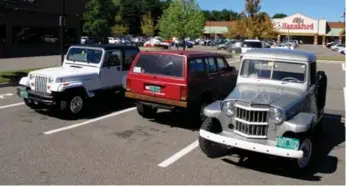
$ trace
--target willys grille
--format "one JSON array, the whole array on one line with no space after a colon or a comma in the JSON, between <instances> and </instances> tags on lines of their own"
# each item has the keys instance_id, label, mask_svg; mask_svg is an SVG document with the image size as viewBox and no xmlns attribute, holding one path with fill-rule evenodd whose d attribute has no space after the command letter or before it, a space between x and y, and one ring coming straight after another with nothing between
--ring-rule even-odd
<instances>
[{"instance_id":1,"label":"willys grille","mask_svg":"<svg viewBox=\"0 0 346 186\"><path fill-rule=\"evenodd\" d=\"M236 121L234 131L238 134L245 137L252 138L267 138L268 126L267 118L268 116L268 110L266 109L261 109L249 107L245 107L239 106L236 105L236 115L235 119Z\"/></svg>"},{"instance_id":2,"label":"willys grille","mask_svg":"<svg viewBox=\"0 0 346 186\"><path fill-rule=\"evenodd\" d=\"M40 76L35 76L35 90L41 92L47 92L47 87L48 77Z\"/></svg>"}]
</instances>

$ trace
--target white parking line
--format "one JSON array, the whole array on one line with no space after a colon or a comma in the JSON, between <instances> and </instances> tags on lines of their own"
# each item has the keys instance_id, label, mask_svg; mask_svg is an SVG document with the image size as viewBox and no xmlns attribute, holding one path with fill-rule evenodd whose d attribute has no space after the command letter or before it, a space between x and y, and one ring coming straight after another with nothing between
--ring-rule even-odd
<instances>
[{"instance_id":1,"label":"white parking line","mask_svg":"<svg viewBox=\"0 0 346 186\"><path fill-rule=\"evenodd\" d=\"M4 99L6 95L7 96L13 96L15 94L9 93L5 93L7 94L2 94L0 95L0 99Z\"/></svg>"},{"instance_id":2,"label":"white parking line","mask_svg":"<svg viewBox=\"0 0 346 186\"><path fill-rule=\"evenodd\" d=\"M195 141L191 144L186 147L173 155L164 161L157 165L160 167L166 167L170 165L178 160L193 150L198 147L199 143L198 144L198 140Z\"/></svg>"},{"instance_id":3,"label":"white parking line","mask_svg":"<svg viewBox=\"0 0 346 186\"><path fill-rule=\"evenodd\" d=\"M89 120L85 121L86 122L79 123L72 125L56 129L44 132L43 134L48 135L63 131L64 131L78 127L92 123L98 121L115 116L128 112L132 111L136 109L136 107L133 107L119 111L103 116Z\"/></svg>"},{"instance_id":4,"label":"white parking line","mask_svg":"<svg viewBox=\"0 0 346 186\"><path fill-rule=\"evenodd\" d=\"M0 106L0 110L3 109L17 106L23 105L26 103L22 102L21 103L9 104L11 105Z\"/></svg>"}]
</instances>

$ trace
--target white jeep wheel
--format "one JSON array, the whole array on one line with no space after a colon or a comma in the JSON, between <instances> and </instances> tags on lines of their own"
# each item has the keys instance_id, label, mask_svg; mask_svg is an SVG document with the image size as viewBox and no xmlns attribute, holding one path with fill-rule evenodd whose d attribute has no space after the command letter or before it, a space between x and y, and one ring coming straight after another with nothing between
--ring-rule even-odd
<instances>
[{"instance_id":1,"label":"white jeep wheel","mask_svg":"<svg viewBox=\"0 0 346 186\"><path fill-rule=\"evenodd\" d=\"M80 96L76 96L72 97L72 98L70 102L70 109L69 107L70 111L74 114L77 114L82 110L83 106L83 98Z\"/></svg>"},{"instance_id":2,"label":"white jeep wheel","mask_svg":"<svg viewBox=\"0 0 346 186\"><path fill-rule=\"evenodd\" d=\"M300 150L304 151L303 152L303 157L297 160L297 164L299 169L303 169L307 167L309 164L312 154L312 142L310 138L305 138L300 146Z\"/></svg>"}]
</instances>

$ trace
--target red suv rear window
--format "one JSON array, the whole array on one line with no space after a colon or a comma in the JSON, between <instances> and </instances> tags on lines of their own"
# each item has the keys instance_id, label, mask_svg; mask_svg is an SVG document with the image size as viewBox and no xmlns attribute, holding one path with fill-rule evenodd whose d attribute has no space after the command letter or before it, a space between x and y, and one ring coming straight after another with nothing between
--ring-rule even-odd
<instances>
[{"instance_id":1,"label":"red suv rear window","mask_svg":"<svg viewBox=\"0 0 346 186\"><path fill-rule=\"evenodd\" d=\"M179 77L183 77L184 57L182 56L173 55L165 54L141 54L138 59L133 69L134 74L135 73L140 73L151 74L167 76Z\"/></svg>"}]
</instances>

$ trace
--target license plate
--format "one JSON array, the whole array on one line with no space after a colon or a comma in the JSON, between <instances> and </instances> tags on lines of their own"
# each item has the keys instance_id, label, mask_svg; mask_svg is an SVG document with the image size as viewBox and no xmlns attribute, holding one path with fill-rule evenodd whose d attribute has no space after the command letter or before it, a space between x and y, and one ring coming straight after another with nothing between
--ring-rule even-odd
<instances>
[{"instance_id":1,"label":"license plate","mask_svg":"<svg viewBox=\"0 0 346 186\"><path fill-rule=\"evenodd\" d=\"M281 136L276 138L276 147L287 149L298 150L299 146L299 140L295 138L293 138L281 137Z\"/></svg>"},{"instance_id":2,"label":"license plate","mask_svg":"<svg viewBox=\"0 0 346 186\"><path fill-rule=\"evenodd\" d=\"M28 95L27 91L22 91L24 90L20 91L20 96L24 98L28 99Z\"/></svg>"},{"instance_id":3,"label":"license plate","mask_svg":"<svg viewBox=\"0 0 346 186\"><path fill-rule=\"evenodd\" d=\"M156 92L161 92L161 87L157 86L149 86L149 90L152 92L158 93Z\"/></svg>"}]
</instances>

